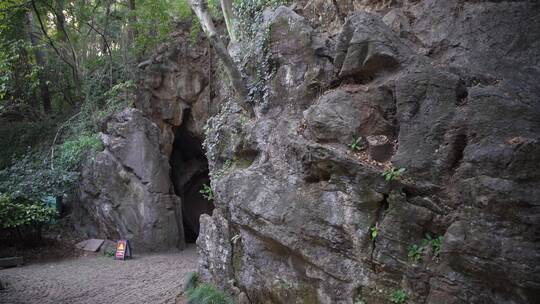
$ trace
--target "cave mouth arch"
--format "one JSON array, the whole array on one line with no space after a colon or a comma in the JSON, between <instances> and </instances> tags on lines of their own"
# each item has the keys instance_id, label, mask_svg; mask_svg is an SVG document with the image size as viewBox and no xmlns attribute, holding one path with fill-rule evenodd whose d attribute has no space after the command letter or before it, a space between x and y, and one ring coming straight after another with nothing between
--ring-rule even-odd
<instances>
[{"instance_id":1,"label":"cave mouth arch","mask_svg":"<svg viewBox=\"0 0 540 304\"><path fill-rule=\"evenodd\" d=\"M181 198L182 202L182 218L185 241L188 243L194 243L199 235L199 219L202 214L211 214L214 208L213 202L204 198L200 191L204 185L210 185L208 162L202 147L202 140L189 131L185 123L174 129L175 136L170 159L171 171L171 180L174 188L175 194Z\"/></svg>"}]
</instances>

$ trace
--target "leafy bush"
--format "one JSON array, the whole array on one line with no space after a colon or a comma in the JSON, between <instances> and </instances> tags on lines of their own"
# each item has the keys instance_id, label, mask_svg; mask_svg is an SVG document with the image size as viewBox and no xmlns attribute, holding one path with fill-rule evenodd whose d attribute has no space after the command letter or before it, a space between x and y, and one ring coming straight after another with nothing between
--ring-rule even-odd
<instances>
[{"instance_id":1,"label":"leafy bush","mask_svg":"<svg viewBox=\"0 0 540 304\"><path fill-rule=\"evenodd\" d=\"M42 226L49 223L59 215L54 208L48 207L43 202L35 202L22 197L16 197L6 194L0 195L0 229L10 231L15 231L18 238L25 237L29 234L33 235L34 238L39 240L41 237L41 230Z\"/></svg>"},{"instance_id":2,"label":"leafy bush","mask_svg":"<svg viewBox=\"0 0 540 304\"><path fill-rule=\"evenodd\" d=\"M90 150L98 151L103 149L101 141L97 134L85 134L80 136L73 139L67 140L61 145L60 150L60 154L57 161L62 168L69 169L76 169L81 162L85 153Z\"/></svg>"},{"instance_id":3,"label":"leafy bush","mask_svg":"<svg viewBox=\"0 0 540 304\"><path fill-rule=\"evenodd\" d=\"M48 119L44 119L35 122L29 121L0 121L0 170L4 169L14 164L20 156L36 150L40 148L35 144L41 141L48 141L49 146L54 134L54 125L52 121Z\"/></svg>"},{"instance_id":4,"label":"leafy bush","mask_svg":"<svg viewBox=\"0 0 540 304\"><path fill-rule=\"evenodd\" d=\"M32 201L40 201L47 196L58 197L71 192L78 178L78 173L60 168L52 169L49 164L43 161L44 157L34 154L28 154L16 162L10 167L0 171L0 193L10 193L14 196L18 197L20 196Z\"/></svg>"}]
</instances>

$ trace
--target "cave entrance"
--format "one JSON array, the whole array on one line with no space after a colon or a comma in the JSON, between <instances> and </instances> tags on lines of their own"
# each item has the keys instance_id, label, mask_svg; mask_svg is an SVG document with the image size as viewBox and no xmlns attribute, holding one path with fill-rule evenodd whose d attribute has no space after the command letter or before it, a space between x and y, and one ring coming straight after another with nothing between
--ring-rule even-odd
<instances>
[{"instance_id":1,"label":"cave entrance","mask_svg":"<svg viewBox=\"0 0 540 304\"><path fill-rule=\"evenodd\" d=\"M206 199L200 192L204 185L210 185L208 162L203 150L201 140L194 135L183 124L175 129L175 137L170 160L171 168L171 178L175 192L182 200L182 209L183 225L186 243L194 243L198 237L199 231L199 217L203 214L211 214L214 208L213 202Z\"/></svg>"}]
</instances>

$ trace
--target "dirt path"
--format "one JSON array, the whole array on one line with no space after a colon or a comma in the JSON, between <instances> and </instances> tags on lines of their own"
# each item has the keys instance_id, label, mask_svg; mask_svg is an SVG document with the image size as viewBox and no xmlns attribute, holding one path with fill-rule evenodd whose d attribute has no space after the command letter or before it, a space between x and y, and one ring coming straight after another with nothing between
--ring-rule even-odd
<instances>
[{"instance_id":1,"label":"dirt path","mask_svg":"<svg viewBox=\"0 0 540 304\"><path fill-rule=\"evenodd\" d=\"M0 303L12 304L81 303L174 303L174 298L180 291L180 287L185 274L196 269L197 263L197 256L196 249L193 245L182 252L136 255L134 259L126 261L116 261L109 257L99 256L84 257L56 262L30 265L21 267L0 270L0 280L8 285L7 289L0 291Z\"/></svg>"}]
</instances>

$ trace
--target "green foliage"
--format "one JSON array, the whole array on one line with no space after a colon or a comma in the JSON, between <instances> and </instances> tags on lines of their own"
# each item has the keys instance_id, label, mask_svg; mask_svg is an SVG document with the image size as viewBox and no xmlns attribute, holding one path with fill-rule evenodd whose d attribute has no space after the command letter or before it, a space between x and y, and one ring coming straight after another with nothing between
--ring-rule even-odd
<instances>
[{"instance_id":1,"label":"green foliage","mask_svg":"<svg viewBox=\"0 0 540 304\"><path fill-rule=\"evenodd\" d=\"M77 169L83 158L85 152L89 151L97 151L103 149L101 141L97 134L88 135L84 134L80 136L73 139L67 140L61 145L60 150L60 155L57 161L61 167L68 170L73 169Z\"/></svg>"},{"instance_id":2,"label":"green foliage","mask_svg":"<svg viewBox=\"0 0 540 304\"><path fill-rule=\"evenodd\" d=\"M39 201L47 196L58 197L71 192L78 179L78 173L65 170L61 168L52 169L44 160L42 156L34 154L28 154L4 170L0 170L0 193L10 193L18 198L19 196L32 201Z\"/></svg>"},{"instance_id":3,"label":"green foliage","mask_svg":"<svg viewBox=\"0 0 540 304\"><path fill-rule=\"evenodd\" d=\"M41 119L43 120L31 121L24 120L22 121L0 121L0 170L10 166L25 154L33 153L44 147L38 145L41 142L47 142L46 148L48 148L54 134L54 122L49 119Z\"/></svg>"},{"instance_id":4,"label":"green foliage","mask_svg":"<svg viewBox=\"0 0 540 304\"><path fill-rule=\"evenodd\" d=\"M24 227L33 227L48 223L58 215L55 209L47 206L41 202L35 202L22 197L14 197L8 194L0 195L0 228L5 229L14 229Z\"/></svg>"},{"instance_id":5,"label":"green foliage","mask_svg":"<svg viewBox=\"0 0 540 304\"><path fill-rule=\"evenodd\" d=\"M375 240L379 234L379 229L377 225L370 227L370 235L372 240Z\"/></svg>"},{"instance_id":6,"label":"green foliage","mask_svg":"<svg viewBox=\"0 0 540 304\"><path fill-rule=\"evenodd\" d=\"M354 138L353 136L353 139L350 145L349 146L352 151L359 151L365 149L365 142L363 138L362 137Z\"/></svg>"},{"instance_id":7,"label":"green foliage","mask_svg":"<svg viewBox=\"0 0 540 304\"><path fill-rule=\"evenodd\" d=\"M187 299L187 304L231 304L234 302L230 296L213 285L208 283L202 283L193 289L189 289L186 293Z\"/></svg>"},{"instance_id":8,"label":"green foliage","mask_svg":"<svg viewBox=\"0 0 540 304\"><path fill-rule=\"evenodd\" d=\"M210 185L206 184L203 184L199 192L200 193L204 196L203 197L209 201L213 200L214 198L214 194L212 189Z\"/></svg>"},{"instance_id":9,"label":"green foliage","mask_svg":"<svg viewBox=\"0 0 540 304\"><path fill-rule=\"evenodd\" d=\"M274 282L276 286L280 289L286 290L286 291L291 289L293 287L292 284L285 280L281 278L276 278L276 280Z\"/></svg>"},{"instance_id":10,"label":"green foliage","mask_svg":"<svg viewBox=\"0 0 540 304\"><path fill-rule=\"evenodd\" d=\"M195 289L200 283L200 278L198 273L196 272L191 272L187 274L185 278L185 282L184 286L185 290L183 291L187 291Z\"/></svg>"},{"instance_id":11,"label":"green foliage","mask_svg":"<svg viewBox=\"0 0 540 304\"><path fill-rule=\"evenodd\" d=\"M402 289L397 289L399 290L395 290L391 295L391 297L390 299L392 303L401 304L403 304L407 302L408 296L406 292Z\"/></svg>"},{"instance_id":12,"label":"green foliage","mask_svg":"<svg viewBox=\"0 0 540 304\"><path fill-rule=\"evenodd\" d=\"M117 251L113 248L108 248L110 249L106 249L104 252L104 255L108 257L114 257L116 252Z\"/></svg>"},{"instance_id":13,"label":"green foliage","mask_svg":"<svg viewBox=\"0 0 540 304\"><path fill-rule=\"evenodd\" d=\"M431 247L434 256L439 256L442 246L443 236L437 236L433 238L429 233L426 233L424 238L421 243L422 248L423 247Z\"/></svg>"},{"instance_id":14,"label":"green foliage","mask_svg":"<svg viewBox=\"0 0 540 304\"><path fill-rule=\"evenodd\" d=\"M385 179L387 181L391 181L400 178L403 172L407 169L403 168L391 168L386 170L385 170L382 175Z\"/></svg>"},{"instance_id":15,"label":"green foliage","mask_svg":"<svg viewBox=\"0 0 540 304\"><path fill-rule=\"evenodd\" d=\"M134 27L137 34L135 40L135 54L139 56L144 54L156 47L159 43L163 42L174 29L173 17L180 16L184 16L188 15L185 5L185 0L158 0L146 1L140 0L136 2L136 11L128 13L128 17L134 15L137 21Z\"/></svg>"},{"instance_id":16,"label":"green foliage","mask_svg":"<svg viewBox=\"0 0 540 304\"><path fill-rule=\"evenodd\" d=\"M363 299L362 295L358 295L355 299L354 304L366 304L366 303Z\"/></svg>"},{"instance_id":17,"label":"green foliage","mask_svg":"<svg viewBox=\"0 0 540 304\"><path fill-rule=\"evenodd\" d=\"M431 248L434 257L438 257L442 248L443 236L432 237L428 232L422 240L420 245L415 244L408 246L408 255L410 259L414 262L418 262L421 258L421 256L425 253L428 248Z\"/></svg>"},{"instance_id":18,"label":"green foliage","mask_svg":"<svg viewBox=\"0 0 540 304\"><path fill-rule=\"evenodd\" d=\"M423 252L423 247L416 244L415 244L408 246L408 257L414 262L418 262L421 258L421 256Z\"/></svg>"}]
</instances>

